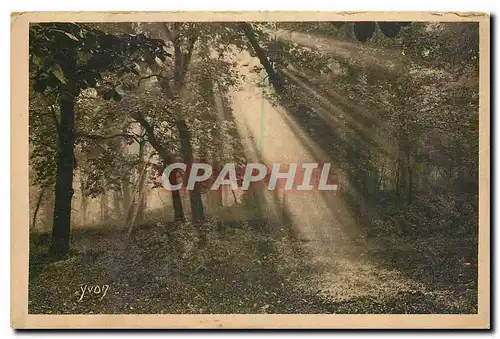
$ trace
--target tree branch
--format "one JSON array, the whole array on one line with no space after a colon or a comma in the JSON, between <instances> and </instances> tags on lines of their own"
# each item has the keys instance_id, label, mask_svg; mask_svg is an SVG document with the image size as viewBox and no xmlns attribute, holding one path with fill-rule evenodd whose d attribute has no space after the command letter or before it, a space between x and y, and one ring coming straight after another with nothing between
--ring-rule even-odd
<instances>
[{"instance_id":1,"label":"tree branch","mask_svg":"<svg viewBox=\"0 0 500 339\"><path fill-rule=\"evenodd\" d=\"M160 142L157 139L154 133L154 129L145 118L141 113L136 113L133 118L138 122L139 122L146 132L148 140L151 145L157 152L162 159L165 165L170 164L174 162L174 158L166 148L162 146Z\"/></svg>"},{"instance_id":2,"label":"tree branch","mask_svg":"<svg viewBox=\"0 0 500 339\"><path fill-rule=\"evenodd\" d=\"M165 23L164 26L165 31L168 38L172 43L174 48L174 82L179 83L180 76L180 71L182 68L182 62L183 56L178 35L177 30L173 33L168 24L169 23Z\"/></svg>"},{"instance_id":3,"label":"tree branch","mask_svg":"<svg viewBox=\"0 0 500 339\"><path fill-rule=\"evenodd\" d=\"M253 27L249 23L243 22L237 25L241 29L251 45L259 59L262 65L265 69L269 77L271 83L278 94L281 94L284 90L284 85L281 77L277 73L274 69L267 56L264 50L260 46L256 37Z\"/></svg>"},{"instance_id":4,"label":"tree branch","mask_svg":"<svg viewBox=\"0 0 500 339\"><path fill-rule=\"evenodd\" d=\"M176 85L179 85L181 82L181 77L183 65L183 56L180 45L180 44L177 38L174 42L174 54L175 52L174 64L175 68L174 69L174 80Z\"/></svg>"},{"instance_id":5,"label":"tree branch","mask_svg":"<svg viewBox=\"0 0 500 339\"><path fill-rule=\"evenodd\" d=\"M104 140L111 139L119 137L122 137L135 140L136 142L140 142L139 138L136 136L132 134L122 133L118 133L107 136L98 135L92 134L87 134L79 132L76 133L77 138L83 137L95 140Z\"/></svg>"},{"instance_id":6,"label":"tree branch","mask_svg":"<svg viewBox=\"0 0 500 339\"><path fill-rule=\"evenodd\" d=\"M198 38L198 36L194 34L190 37L188 46L187 51L183 56L181 72L179 76L180 77L180 81L183 82L188 69L193 50L194 50L194 46Z\"/></svg>"},{"instance_id":7,"label":"tree branch","mask_svg":"<svg viewBox=\"0 0 500 339\"><path fill-rule=\"evenodd\" d=\"M169 40L173 42L173 41L175 38L174 34L173 33L170 29L168 25L168 23L164 23L164 26L166 34Z\"/></svg>"}]
</instances>

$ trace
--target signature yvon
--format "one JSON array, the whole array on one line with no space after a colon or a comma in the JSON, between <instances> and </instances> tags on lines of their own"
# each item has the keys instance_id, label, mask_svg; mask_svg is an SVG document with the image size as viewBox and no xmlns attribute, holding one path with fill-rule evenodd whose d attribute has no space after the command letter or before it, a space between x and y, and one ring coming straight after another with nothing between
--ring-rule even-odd
<instances>
[{"instance_id":1,"label":"signature yvon","mask_svg":"<svg viewBox=\"0 0 500 339\"><path fill-rule=\"evenodd\" d=\"M104 298L109 288L109 285L98 285L93 285L95 286L85 284L80 286L81 294L81 295L78 301L82 301L85 294L86 295L93 295L91 294L97 295L101 295L100 300Z\"/></svg>"}]
</instances>

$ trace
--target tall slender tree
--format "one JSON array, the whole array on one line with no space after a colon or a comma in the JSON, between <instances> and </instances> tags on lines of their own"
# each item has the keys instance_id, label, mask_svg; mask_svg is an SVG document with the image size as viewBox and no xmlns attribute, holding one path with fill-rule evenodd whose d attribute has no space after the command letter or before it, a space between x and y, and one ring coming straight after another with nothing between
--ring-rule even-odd
<instances>
[{"instance_id":1,"label":"tall slender tree","mask_svg":"<svg viewBox=\"0 0 500 339\"><path fill-rule=\"evenodd\" d=\"M148 39L143 35L112 35L86 25L70 23L51 23L49 24L31 24L30 29L30 65L34 89L42 94L54 96L54 102L58 107L59 117L56 116L58 136L57 161L57 171L55 189L54 218L52 232L52 241L50 251L55 257L63 257L68 254L71 218L71 202L73 194L73 173L75 166L75 156L74 151L76 138L75 123L75 103L82 90L94 87L103 98L119 100L120 96L113 84L102 83L102 74L109 72L132 72L134 64L144 58L144 53L165 60L166 55L161 41Z\"/></svg>"}]
</instances>

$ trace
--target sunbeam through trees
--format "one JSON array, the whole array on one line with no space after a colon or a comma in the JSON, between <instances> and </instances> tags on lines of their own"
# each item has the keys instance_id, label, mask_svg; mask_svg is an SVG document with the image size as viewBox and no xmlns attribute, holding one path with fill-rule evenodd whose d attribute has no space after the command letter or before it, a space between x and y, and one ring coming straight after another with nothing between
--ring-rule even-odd
<instances>
[{"instance_id":1,"label":"sunbeam through trees","mask_svg":"<svg viewBox=\"0 0 500 339\"><path fill-rule=\"evenodd\" d=\"M204 313L477 313L479 104L479 23L467 22L310 22L187 22L31 23L29 30L29 77L30 229L29 314Z\"/></svg>"}]
</instances>

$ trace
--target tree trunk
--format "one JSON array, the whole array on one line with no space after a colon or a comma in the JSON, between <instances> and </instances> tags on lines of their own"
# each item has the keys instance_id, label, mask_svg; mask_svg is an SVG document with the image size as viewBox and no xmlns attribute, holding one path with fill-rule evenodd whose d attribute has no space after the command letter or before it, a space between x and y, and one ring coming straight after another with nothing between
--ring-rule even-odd
<instances>
[{"instance_id":1,"label":"tree trunk","mask_svg":"<svg viewBox=\"0 0 500 339\"><path fill-rule=\"evenodd\" d=\"M239 204L238 203L238 200L235 192L232 188L231 190L234 201L235 205Z\"/></svg>"},{"instance_id":2,"label":"tree trunk","mask_svg":"<svg viewBox=\"0 0 500 339\"><path fill-rule=\"evenodd\" d=\"M176 32L172 35L166 22L164 26L166 34L172 42L174 49L174 91L170 87L168 79L163 79L159 82L163 92L168 99L176 101L182 92L184 85L184 80L190 63L193 50L198 37L197 35L192 35L188 38L187 45L184 52L182 51L181 42ZM146 130L150 142L153 147L159 154L166 167L175 161L169 152L155 138L152 126L141 116L138 117L141 124ZM186 124L180 114L177 114L177 126L179 130L181 142L181 151L186 159L190 154L192 160L192 148ZM191 210L195 209L196 213L193 212L193 221L204 219L203 205L201 200L201 196L196 189L190 192ZM185 220L184 213L182 206L182 202L179 191L172 191L175 220ZM154 62L152 67L154 71L158 71L158 65ZM185 174L189 173L190 167L186 161L187 169Z\"/></svg>"},{"instance_id":3,"label":"tree trunk","mask_svg":"<svg viewBox=\"0 0 500 339\"><path fill-rule=\"evenodd\" d=\"M108 199L107 192L103 192L101 196L100 206L101 208L101 222L105 222L109 219L108 206Z\"/></svg>"},{"instance_id":4,"label":"tree trunk","mask_svg":"<svg viewBox=\"0 0 500 339\"><path fill-rule=\"evenodd\" d=\"M145 189L144 190L145 179L147 171L147 168L149 164L149 159L148 162L145 162L141 171L139 175L138 180L136 186L133 191L134 197L132 201L128 215L130 215L125 226L128 227L128 239L130 239L138 214L140 206L140 203L144 197L144 193ZM137 191L137 201L135 197Z\"/></svg>"},{"instance_id":5,"label":"tree trunk","mask_svg":"<svg viewBox=\"0 0 500 339\"><path fill-rule=\"evenodd\" d=\"M267 73L270 81L274 88L276 93L280 94L284 91L283 81L282 77L275 71L264 50L260 46L255 36L254 31L252 27L249 23L241 23L240 26L243 31L249 42Z\"/></svg>"},{"instance_id":6,"label":"tree trunk","mask_svg":"<svg viewBox=\"0 0 500 339\"><path fill-rule=\"evenodd\" d=\"M223 185L216 189L218 190L212 191L214 193L212 194L214 202L216 203L211 206L216 206L214 207L219 208L223 207ZM220 167L217 170L219 171L216 173L220 173Z\"/></svg>"},{"instance_id":7,"label":"tree trunk","mask_svg":"<svg viewBox=\"0 0 500 339\"><path fill-rule=\"evenodd\" d=\"M136 220L140 221L144 220L147 207L147 196L145 192L142 194L140 194L141 199L138 202L138 209L137 216ZM139 192L145 191L145 177L143 177L142 182L141 180L140 187L141 191Z\"/></svg>"},{"instance_id":8,"label":"tree trunk","mask_svg":"<svg viewBox=\"0 0 500 339\"><path fill-rule=\"evenodd\" d=\"M123 179L122 183L123 191L123 207L124 211L128 211L130 207L131 200L130 183L130 178L128 175Z\"/></svg>"},{"instance_id":9,"label":"tree trunk","mask_svg":"<svg viewBox=\"0 0 500 339\"><path fill-rule=\"evenodd\" d=\"M39 194L34 212L33 217L31 228L33 230L35 230L36 225L36 221L37 217L40 207L43 196L45 192L46 187L42 187Z\"/></svg>"},{"instance_id":10,"label":"tree trunk","mask_svg":"<svg viewBox=\"0 0 500 339\"><path fill-rule=\"evenodd\" d=\"M119 189L114 191L113 195L114 211L116 220L120 220L122 216L122 207L120 203L121 201L121 189Z\"/></svg>"},{"instance_id":11,"label":"tree trunk","mask_svg":"<svg viewBox=\"0 0 500 339\"><path fill-rule=\"evenodd\" d=\"M181 146L181 151L186 166L185 179L186 183L189 176L193 162L193 154L189 131L184 119L178 118L176 123L179 131L179 135ZM191 206L192 220L194 222L204 221L205 219L203 204L201 196L201 192L200 187L198 183L196 183L193 189L189 191L190 202Z\"/></svg>"},{"instance_id":12,"label":"tree trunk","mask_svg":"<svg viewBox=\"0 0 500 339\"><path fill-rule=\"evenodd\" d=\"M137 214L136 219L140 221L144 220L144 217L147 204L147 197L144 191L145 189L146 180L147 174L147 169L144 174L140 176L139 187L139 198L137 201ZM140 148L139 153L140 161L147 167L145 159L146 144L145 141L140 143ZM141 126L141 136L144 132L144 127Z\"/></svg>"},{"instance_id":13,"label":"tree trunk","mask_svg":"<svg viewBox=\"0 0 500 339\"><path fill-rule=\"evenodd\" d=\"M185 220L185 216L182 204L182 200L179 191L172 191L172 196L174 211L174 217L175 221L183 221Z\"/></svg>"},{"instance_id":14,"label":"tree trunk","mask_svg":"<svg viewBox=\"0 0 500 339\"><path fill-rule=\"evenodd\" d=\"M227 163L227 159L229 151L226 148L227 143L224 135L221 128L214 128L213 131L213 137L216 143L219 145L218 150L218 155L219 163L216 163L214 167L217 175L220 173L225 163ZM225 113L224 101L218 87L217 83L211 83L210 94L212 103L216 110L217 114L217 122L221 127L226 118ZM223 199L224 195L223 186L220 186L214 193L215 198L216 202L216 206L219 208L223 206Z\"/></svg>"},{"instance_id":15,"label":"tree trunk","mask_svg":"<svg viewBox=\"0 0 500 339\"><path fill-rule=\"evenodd\" d=\"M150 145L156 150L158 154L161 158L163 162L165 167L175 162L173 157L166 148L162 146L155 136L153 128L141 114L137 114L137 120L145 130L147 134ZM181 221L185 220L184 210L183 210L181 197L179 191L172 191L172 197L174 210L175 220L177 221ZM171 174L171 183L173 184L177 182L173 171Z\"/></svg>"},{"instance_id":16,"label":"tree trunk","mask_svg":"<svg viewBox=\"0 0 500 339\"><path fill-rule=\"evenodd\" d=\"M60 100L60 109L61 115L59 127L59 143L56 184L55 189L55 194L54 215L50 253L56 257L61 258L66 256L69 251L70 230L71 220L71 204L73 193L73 188L74 152L75 138L74 129L75 107L75 101L73 97L67 96L63 96Z\"/></svg>"},{"instance_id":17,"label":"tree trunk","mask_svg":"<svg viewBox=\"0 0 500 339\"><path fill-rule=\"evenodd\" d=\"M185 216L183 208L182 203L181 195L179 190L175 191L171 191L174 210L174 220L177 221L183 221L185 220ZM173 185L177 184L177 172L173 170L170 174L170 183Z\"/></svg>"},{"instance_id":18,"label":"tree trunk","mask_svg":"<svg viewBox=\"0 0 500 339\"><path fill-rule=\"evenodd\" d=\"M80 206L81 204L80 210L81 208L80 215L80 221L83 226L87 223L87 213L88 199L86 195L85 194L84 185L84 181L83 176L81 170L80 172L80 191L81 197Z\"/></svg>"}]
</instances>

